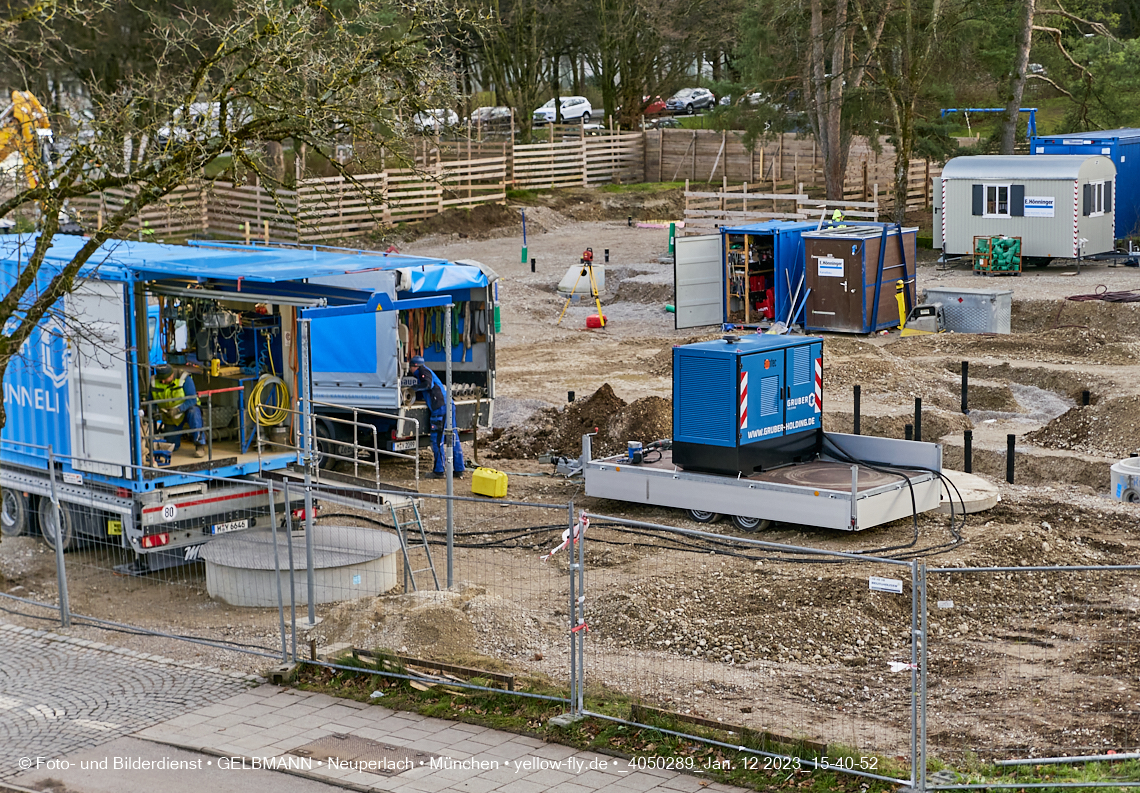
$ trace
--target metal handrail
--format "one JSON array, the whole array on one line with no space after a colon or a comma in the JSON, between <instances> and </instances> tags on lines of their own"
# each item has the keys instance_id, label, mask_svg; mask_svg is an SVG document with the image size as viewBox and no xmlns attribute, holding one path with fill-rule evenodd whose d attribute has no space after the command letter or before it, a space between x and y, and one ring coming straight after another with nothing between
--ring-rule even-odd
<instances>
[{"instance_id":1,"label":"metal handrail","mask_svg":"<svg viewBox=\"0 0 1140 793\"><path fill-rule=\"evenodd\" d=\"M173 430L160 433L155 432L155 423L153 413L154 407L159 404L174 401L170 398L140 401L140 406L146 409L150 430L147 434L148 451L153 462L155 451L154 442L158 439L174 436L180 436L193 433L190 429ZM205 397L207 403L206 408L206 416L200 431L205 431L207 440L207 461L213 461L213 394L237 392L245 390L241 386L219 389L214 389L198 392L194 396L198 398Z\"/></svg>"},{"instance_id":2,"label":"metal handrail","mask_svg":"<svg viewBox=\"0 0 1140 793\"><path fill-rule=\"evenodd\" d=\"M417 419L326 402L312 401L308 404L334 408L354 414L352 419L337 416L321 415L320 420L353 427L352 442L329 439L329 446L348 445L354 452L353 456L338 454L331 448L319 449L321 456L353 463L353 474L359 478L360 463L358 451L371 452L375 481L380 482L379 464L381 455L413 461L414 466L415 486L418 491L420 478L419 463L419 433L420 423ZM410 454L382 449L379 442L380 433L375 426L360 419L361 415L400 420L412 422L415 428L415 448ZM301 407L295 408L281 406L280 410L298 417L298 424L302 424L307 413L313 422L319 417ZM277 447L285 446L263 437L262 426L258 424L256 434L260 459L262 446ZM365 436L372 435L372 445L360 444L360 433L363 428ZM317 442L314 428L308 428L309 435ZM303 406L304 400L299 398L298 405ZM317 466L317 482L321 467ZM296 451L296 447L290 446L291 450Z\"/></svg>"}]
</instances>

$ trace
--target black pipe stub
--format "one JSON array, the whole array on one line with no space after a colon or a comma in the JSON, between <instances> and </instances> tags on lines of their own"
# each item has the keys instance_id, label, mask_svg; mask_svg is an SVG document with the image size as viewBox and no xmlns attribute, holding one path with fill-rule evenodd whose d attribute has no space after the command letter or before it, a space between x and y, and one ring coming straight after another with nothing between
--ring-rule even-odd
<instances>
[{"instance_id":1,"label":"black pipe stub","mask_svg":"<svg viewBox=\"0 0 1140 793\"><path fill-rule=\"evenodd\" d=\"M1088 390L1082 390L1082 406L1089 406L1091 403L1091 392Z\"/></svg>"},{"instance_id":2,"label":"black pipe stub","mask_svg":"<svg viewBox=\"0 0 1140 793\"><path fill-rule=\"evenodd\" d=\"M964 430L963 437L964 444L963 453L964 457L963 464L963 471L966 473L972 473L972 451L973 435L972 430Z\"/></svg>"},{"instance_id":3,"label":"black pipe stub","mask_svg":"<svg viewBox=\"0 0 1140 793\"><path fill-rule=\"evenodd\" d=\"M610 254L609 249L604 249L604 263L609 263Z\"/></svg>"},{"instance_id":4,"label":"black pipe stub","mask_svg":"<svg viewBox=\"0 0 1140 793\"><path fill-rule=\"evenodd\" d=\"M530 263L531 268L531 272L534 273L536 270L536 258L531 258Z\"/></svg>"},{"instance_id":5,"label":"black pipe stub","mask_svg":"<svg viewBox=\"0 0 1140 793\"><path fill-rule=\"evenodd\" d=\"M1008 433L1007 438L1006 467L1006 482L1013 485L1015 478L1015 449L1016 435Z\"/></svg>"},{"instance_id":6,"label":"black pipe stub","mask_svg":"<svg viewBox=\"0 0 1140 793\"><path fill-rule=\"evenodd\" d=\"M904 434L905 440L910 441L914 439L914 427L911 423L904 424Z\"/></svg>"},{"instance_id":7,"label":"black pipe stub","mask_svg":"<svg viewBox=\"0 0 1140 793\"><path fill-rule=\"evenodd\" d=\"M729 334L722 337L724 341L728 344L736 344L740 342L740 337L732 334Z\"/></svg>"},{"instance_id":8,"label":"black pipe stub","mask_svg":"<svg viewBox=\"0 0 1140 793\"><path fill-rule=\"evenodd\" d=\"M861 435L861 385L855 384L853 387L853 435Z\"/></svg>"},{"instance_id":9,"label":"black pipe stub","mask_svg":"<svg viewBox=\"0 0 1140 793\"><path fill-rule=\"evenodd\" d=\"M567 397L567 401L571 403L575 401L575 391L570 390L572 391L568 391Z\"/></svg>"}]
</instances>

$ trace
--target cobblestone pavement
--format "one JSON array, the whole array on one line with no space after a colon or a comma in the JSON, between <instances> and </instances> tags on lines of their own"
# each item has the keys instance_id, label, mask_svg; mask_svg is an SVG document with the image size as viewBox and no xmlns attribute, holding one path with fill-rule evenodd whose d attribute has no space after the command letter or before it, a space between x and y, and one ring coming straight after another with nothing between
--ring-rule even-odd
<instances>
[{"instance_id":1,"label":"cobblestone pavement","mask_svg":"<svg viewBox=\"0 0 1140 793\"><path fill-rule=\"evenodd\" d=\"M255 677L176 661L102 644L0 622L0 650L4 657L0 669L0 779L9 779L26 771L19 766L22 758L54 758L100 745L187 712L232 697L261 680Z\"/></svg>"}]
</instances>

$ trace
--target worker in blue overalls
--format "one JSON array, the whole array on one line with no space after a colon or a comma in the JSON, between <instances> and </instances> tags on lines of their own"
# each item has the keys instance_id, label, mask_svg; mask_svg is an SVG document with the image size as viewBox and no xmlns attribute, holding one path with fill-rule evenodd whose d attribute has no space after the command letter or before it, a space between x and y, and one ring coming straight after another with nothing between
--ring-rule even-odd
<instances>
[{"instance_id":1,"label":"worker in blue overalls","mask_svg":"<svg viewBox=\"0 0 1140 793\"><path fill-rule=\"evenodd\" d=\"M426 366L423 357L418 355L411 358L411 367L409 373L416 378L417 382L415 389L418 396L422 397L429 407L430 431L431 444L434 460L431 478L441 478L445 477L443 442L447 402L444 386L433 371ZM461 478L465 470L465 464L457 430L454 437L453 458L453 478ZM456 427L454 403L452 403L452 428Z\"/></svg>"}]
</instances>

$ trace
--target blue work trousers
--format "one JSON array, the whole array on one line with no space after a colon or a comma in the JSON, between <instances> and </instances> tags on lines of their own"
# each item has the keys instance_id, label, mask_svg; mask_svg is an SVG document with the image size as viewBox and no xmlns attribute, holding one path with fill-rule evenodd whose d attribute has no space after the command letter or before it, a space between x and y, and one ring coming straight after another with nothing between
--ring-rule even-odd
<instances>
[{"instance_id":1,"label":"blue work trousers","mask_svg":"<svg viewBox=\"0 0 1140 793\"><path fill-rule=\"evenodd\" d=\"M433 473L444 473L445 469L443 443L445 416L444 408L430 414L430 436L434 462ZM453 472L462 474L465 470L464 459L456 425L454 403L452 409L452 422L455 429L455 436L453 452Z\"/></svg>"},{"instance_id":2,"label":"blue work trousers","mask_svg":"<svg viewBox=\"0 0 1140 793\"><path fill-rule=\"evenodd\" d=\"M195 445L206 445L205 435L201 430L203 426L203 420L201 408L195 405L184 411L182 421L176 425L165 425L164 433L188 428L191 432L191 440ZM162 440L173 441L175 451L180 448L183 433L175 435L166 435Z\"/></svg>"}]
</instances>

